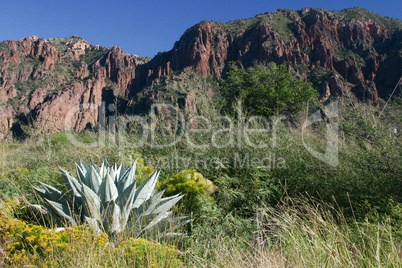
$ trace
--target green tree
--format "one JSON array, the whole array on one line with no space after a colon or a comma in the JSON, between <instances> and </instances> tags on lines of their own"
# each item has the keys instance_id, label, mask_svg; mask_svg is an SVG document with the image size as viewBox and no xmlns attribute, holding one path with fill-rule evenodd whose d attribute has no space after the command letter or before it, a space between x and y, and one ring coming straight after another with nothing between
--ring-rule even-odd
<instances>
[{"instance_id":1,"label":"green tree","mask_svg":"<svg viewBox=\"0 0 402 268\"><path fill-rule=\"evenodd\" d=\"M273 62L265 66L259 65L255 67L251 67L246 69L239 69L233 62L229 64L229 69L226 79L222 80L221 85L221 89L227 105L231 107L233 103L240 99L244 104L246 109L252 113L257 115L268 116L281 114L290 116L301 110L303 105L310 100L315 100L318 96L317 90L312 87L311 83L303 81L292 76L285 65L277 65Z\"/></svg>"}]
</instances>

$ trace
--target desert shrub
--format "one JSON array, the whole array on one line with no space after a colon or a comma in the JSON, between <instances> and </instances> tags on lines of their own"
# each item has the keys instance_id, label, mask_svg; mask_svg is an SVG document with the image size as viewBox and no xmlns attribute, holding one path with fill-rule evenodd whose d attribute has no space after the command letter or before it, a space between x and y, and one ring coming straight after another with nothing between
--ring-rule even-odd
<instances>
[{"instance_id":1,"label":"desert shrub","mask_svg":"<svg viewBox=\"0 0 402 268\"><path fill-rule=\"evenodd\" d=\"M104 233L98 234L94 234L93 230L84 226L68 227L60 231L53 229L47 229L39 225L29 224L22 220L14 218L14 212L19 210L20 205L18 201L8 201L0 205L0 243L5 249L6 254L4 262L11 266L22 267L28 265L34 265L40 267L53 267L57 266L64 267L73 265L75 267L101 266L128 267L181 267L180 253L174 247L155 242L151 242L144 239L135 239L123 235L112 240Z\"/></svg>"},{"instance_id":2,"label":"desert shrub","mask_svg":"<svg viewBox=\"0 0 402 268\"><path fill-rule=\"evenodd\" d=\"M335 197L338 205L348 217L354 216L362 220L370 213L370 208L375 209L379 214L391 214L389 203L391 199L398 203L402 203L402 185L400 176L402 172L400 163L402 153L399 138L392 135L392 129L376 118L374 110L362 104L353 104L349 99L340 99L337 122L339 127L338 140L338 153L339 165L331 166L316 158L305 149L304 143L318 151L325 150L326 137L324 133L307 133L302 137L300 129L282 128L279 140L278 150L282 155L286 155L286 169L272 169L272 175L281 180L281 184L285 186L288 195L294 197L305 193L331 203ZM351 202L355 208L353 213L351 209Z\"/></svg>"},{"instance_id":3,"label":"desert shrub","mask_svg":"<svg viewBox=\"0 0 402 268\"><path fill-rule=\"evenodd\" d=\"M181 204L179 202L178 211L187 211L187 213L191 213L193 222L191 226L202 223L213 222L221 213L212 195L217 189L217 188L211 181L207 179L200 173L193 169L188 170L183 170L162 182L161 189L165 189L165 196L172 196L179 193L184 194Z\"/></svg>"},{"instance_id":4,"label":"desert shrub","mask_svg":"<svg viewBox=\"0 0 402 268\"><path fill-rule=\"evenodd\" d=\"M247 175L240 173L223 174L215 181L220 190L217 194L216 199L224 210L224 211L234 213L234 214L245 218L252 217L255 213L258 206L262 203L273 205L277 203L285 188L280 183L279 179L272 174L274 173L264 167L251 167Z\"/></svg>"},{"instance_id":5,"label":"desert shrub","mask_svg":"<svg viewBox=\"0 0 402 268\"><path fill-rule=\"evenodd\" d=\"M122 257L117 264L126 267L182 267L182 263L179 258L179 253L173 246L169 246L163 245L159 243L151 242L145 239L135 239L131 237L131 238L120 243L118 247L114 249L115 254Z\"/></svg>"},{"instance_id":6,"label":"desert shrub","mask_svg":"<svg viewBox=\"0 0 402 268\"><path fill-rule=\"evenodd\" d=\"M283 115L293 116L302 109L306 102L316 100L318 96L317 90L312 87L312 84L296 78L291 75L284 64L278 66L272 62L265 66L259 65L255 67L250 67L246 69L240 69L233 63L230 64L226 79L222 80L221 87L222 93L229 108L239 99L243 100L246 108L255 115L270 116L278 114Z\"/></svg>"},{"instance_id":7,"label":"desert shrub","mask_svg":"<svg viewBox=\"0 0 402 268\"><path fill-rule=\"evenodd\" d=\"M137 168L136 169L136 173L137 183L140 184L144 182L146 178L148 178L154 171L153 167L145 165L145 163L143 159L139 157L136 163ZM158 180L155 187L156 190L160 189L161 182Z\"/></svg>"}]
</instances>

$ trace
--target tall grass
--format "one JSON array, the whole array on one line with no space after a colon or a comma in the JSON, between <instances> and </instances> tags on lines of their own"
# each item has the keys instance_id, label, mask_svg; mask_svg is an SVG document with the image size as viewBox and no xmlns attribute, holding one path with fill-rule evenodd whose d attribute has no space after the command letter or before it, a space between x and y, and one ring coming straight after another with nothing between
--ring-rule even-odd
<instances>
[{"instance_id":1,"label":"tall grass","mask_svg":"<svg viewBox=\"0 0 402 268\"><path fill-rule=\"evenodd\" d=\"M58 164L73 173L73 162L79 160L100 162L105 154L111 162L116 161L128 164L139 157L144 159L144 165L163 170L160 177L162 183L185 169L195 169L214 183L217 189L211 196L213 202L200 203L197 212L191 211L190 206L183 208L196 217L188 229L188 238L180 247L180 253L170 260L168 256L160 261L151 245L144 246L158 267L173 265L175 257L188 267L401 267L402 209L401 155L400 135L393 134L394 125L388 120L379 120L374 109L347 99L339 101L339 113L336 119L339 129L339 166L333 167L317 159L306 150L302 142L322 153L325 148L325 123L314 124L302 137L301 133L302 123L295 120L290 121L284 120L278 125L276 143L272 143L273 133L255 132L250 134L250 141L256 144L268 143L264 150L246 146L243 138L241 146L211 146L212 133L189 133L192 143L210 145L203 148L196 148L183 139L169 147L155 148L149 138L141 148L132 145L142 138L143 130L140 126L133 124L124 139L111 140L92 148L78 147L71 144L64 133L59 134L37 135L23 142L0 142L0 199L24 199L37 204L31 186L39 180L63 190L63 182L58 170ZM51 258L56 261L55 266L100 267L120 267L129 266L133 263L121 256L134 257L138 245L125 244L130 250L119 251L119 244L98 248L93 242L83 243L78 239L71 238L68 242L72 248L77 247L80 254L52 251L53 256L42 256L39 262ZM149 126L155 126L154 144L166 144L178 139L176 134L184 129L161 112L155 119L144 117ZM219 108L210 103L198 114L210 119L215 130L229 128L228 122L224 120L213 120L219 115ZM258 162L240 165L237 158L241 161L245 159L284 159L284 166L273 165L267 166ZM238 115L231 118L235 135L239 135L239 129L251 116L237 107L245 120ZM89 131L75 136L85 144L96 140L99 133ZM215 145L225 145L233 133L220 132L214 138ZM8 254L6 240L1 240L0 256ZM248 127L257 129L263 127L263 122L256 120ZM24 212L15 216L33 222L31 215ZM200 120L194 123L196 128L204 128L204 123ZM304 112L313 113L317 106ZM129 240L128 236L121 239L122 243ZM188 123L191 115L185 115ZM107 255L108 250L116 253Z\"/></svg>"},{"instance_id":2,"label":"tall grass","mask_svg":"<svg viewBox=\"0 0 402 268\"><path fill-rule=\"evenodd\" d=\"M240 236L228 237L218 233L202 239L197 239L197 233L213 231L210 226L204 226L195 232L180 253L176 249L143 240L133 240L123 234L115 240L121 242L116 243L106 237L98 237L93 235L90 230L81 228L67 229L66 235L49 231L43 231L38 235L52 241L44 247L45 251L41 255L27 249L21 257L21 251L14 252L13 264L17 266L33 264L39 267L44 264L54 267L62 267L74 265L74 267L136 267L140 265L147 267L334 267L400 267L402 263L401 239L393 236L389 222L372 223L346 219L339 209L329 204L309 198L284 198L276 208L260 207L254 219L258 226L252 240L247 240ZM23 229L14 233L15 237L9 236L8 240L17 238L20 243L28 241L33 232L34 226L25 225ZM10 258L6 253L8 249L3 237L2 258ZM4 229L4 220L13 218L2 213L1 222ZM2 211L11 206L3 203ZM22 239L16 235L22 235Z\"/></svg>"},{"instance_id":3,"label":"tall grass","mask_svg":"<svg viewBox=\"0 0 402 268\"><path fill-rule=\"evenodd\" d=\"M327 203L302 197L300 198L284 198L276 208L261 207L258 211L255 218L259 226L256 232L253 242L244 241L241 237L230 239L223 237L214 238L214 247L208 249L208 254L205 253L205 247L199 248L195 247L189 257L193 262L201 267L400 267L402 263L402 256L401 239L394 236L389 222L381 222L373 223L348 220L339 209ZM207 259L201 259L198 251L204 252L204 256L210 254Z\"/></svg>"}]
</instances>

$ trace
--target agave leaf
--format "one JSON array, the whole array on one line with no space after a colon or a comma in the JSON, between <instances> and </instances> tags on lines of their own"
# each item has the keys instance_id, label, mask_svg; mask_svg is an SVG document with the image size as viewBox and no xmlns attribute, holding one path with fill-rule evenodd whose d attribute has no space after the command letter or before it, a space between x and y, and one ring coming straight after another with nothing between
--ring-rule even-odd
<instances>
[{"instance_id":1,"label":"agave leaf","mask_svg":"<svg viewBox=\"0 0 402 268\"><path fill-rule=\"evenodd\" d=\"M98 193L100 185L102 181L101 177L98 170L97 169L95 165L91 164L91 168L90 175L91 173L90 182L91 184L90 188L96 193Z\"/></svg>"},{"instance_id":2,"label":"agave leaf","mask_svg":"<svg viewBox=\"0 0 402 268\"><path fill-rule=\"evenodd\" d=\"M90 167L94 167L94 169L98 172L96 173L100 174L100 170L99 167L97 167L91 160L90 163Z\"/></svg>"},{"instance_id":3,"label":"agave leaf","mask_svg":"<svg viewBox=\"0 0 402 268\"><path fill-rule=\"evenodd\" d=\"M99 188L98 194L102 202L104 202L104 203L116 200L119 194L118 193L116 185L115 186L114 181L112 178L109 174L106 174L106 176Z\"/></svg>"},{"instance_id":4,"label":"agave leaf","mask_svg":"<svg viewBox=\"0 0 402 268\"><path fill-rule=\"evenodd\" d=\"M42 186L45 189L36 188L38 187L33 187L34 189L40 196L51 200L54 201L64 200L65 198L64 194L62 192L55 188L42 182L38 181Z\"/></svg>"},{"instance_id":5,"label":"agave leaf","mask_svg":"<svg viewBox=\"0 0 402 268\"><path fill-rule=\"evenodd\" d=\"M134 161L133 165L127 169L121 177L119 177L117 184L117 185L119 192L121 192L127 188L134 182L135 182L135 177L136 165L137 161Z\"/></svg>"},{"instance_id":6,"label":"agave leaf","mask_svg":"<svg viewBox=\"0 0 402 268\"><path fill-rule=\"evenodd\" d=\"M147 230L151 228L157 224L157 223L162 221L164 219L168 217L171 212L167 212L163 213L157 214L157 218L156 216L146 227Z\"/></svg>"},{"instance_id":7,"label":"agave leaf","mask_svg":"<svg viewBox=\"0 0 402 268\"><path fill-rule=\"evenodd\" d=\"M49 210L45 207L41 205L34 204L28 203L28 206L31 207L32 207L39 211L40 213L45 214L49 213Z\"/></svg>"},{"instance_id":8,"label":"agave leaf","mask_svg":"<svg viewBox=\"0 0 402 268\"><path fill-rule=\"evenodd\" d=\"M88 226L94 228L94 232L98 234L100 234L102 232L100 228L99 227L98 220L96 219L85 216L85 221Z\"/></svg>"},{"instance_id":9,"label":"agave leaf","mask_svg":"<svg viewBox=\"0 0 402 268\"><path fill-rule=\"evenodd\" d=\"M121 220L120 219L120 209L118 205L112 200L111 202L103 203L101 208L102 226L103 228L106 233L111 233L118 232L121 230L120 225Z\"/></svg>"},{"instance_id":10,"label":"agave leaf","mask_svg":"<svg viewBox=\"0 0 402 268\"><path fill-rule=\"evenodd\" d=\"M158 240L160 242L167 242L167 240L170 240L180 238L186 238L187 236L183 233L171 232L167 232L169 233L164 233L161 235L159 235Z\"/></svg>"},{"instance_id":11,"label":"agave leaf","mask_svg":"<svg viewBox=\"0 0 402 268\"><path fill-rule=\"evenodd\" d=\"M130 173L131 169L131 167L129 167L124 173L124 174L118 177L116 177L115 182L117 188L119 193L121 193L125 190L124 185Z\"/></svg>"},{"instance_id":12,"label":"agave leaf","mask_svg":"<svg viewBox=\"0 0 402 268\"><path fill-rule=\"evenodd\" d=\"M147 227L146 236L149 237L156 238L178 236L174 234L176 233L171 233L175 230L182 227L191 221L189 217L183 216L185 217L162 217L159 221L155 221L155 220L150 224Z\"/></svg>"},{"instance_id":13,"label":"agave leaf","mask_svg":"<svg viewBox=\"0 0 402 268\"><path fill-rule=\"evenodd\" d=\"M190 222L192 222L191 221L190 217L186 216L178 216L176 217L172 217L168 219L165 220L168 221L169 221L171 225L173 231L174 230L175 230L182 227Z\"/></svg>"},{"instance_id":14,"label":"agave leaf","mask_svg":"<svg viewBox=\"0 0 402 268\"><path fill-rule=\"evenodd\" d=\"M150 198L145 202L144 201L144 205L136 209L137 211L142 213L146 215L153 214L158 214L153 212L155 209L161 201L162 200L161 198L164 192L164 190L157 193ZM143 209L142 210L142 211L139 210Z\"/></svg>"},{"instance_id":15,"label":"agave leaf","mask_svg":"<svg viewBox=\"0 0 402 268\"><path fill-rule=\"evenodd\" d=\"M180 195L178 194L173 196L164 198L158 203L153 213L157 214L166 212L181 199L184 195Z\"/></svg>"},{"instance_id":16,"label":"agave leaf","mask_svg":"<svg viewBox=\"0 0 402 268\"><path fill-rule=\"evenodd\" d=\"M75 164L77 176L79 181L83 182L84 184L88 186L89 185L89 181L87 180L88 178L86 175L87 171L82 169L81 165L80 167L76 162Z\"/></svg>"},{"instance_id":17,"label":"agave leaf","mask_svg":"<svg viewBox=\"0 0 402 268\"><path fill-rule=\"evenodd\" d=\"M90 171L90 167L85 164L81 159L80 162L82 170L85 170L86 172L86 173Z\"/></svg>"},{"instance_id":18,"label":"agave leaf","mask_svg":"<svg viewBox=\"0 0 402 268\"><path fill-rule=\"evenodd\" d=\"M81 197L80 190L81 192L81 185L76 178L75 178L69 174L69 172L64 169L60 167L64 181L69 192L72 197L79 198Z\"/></svg>"},{"instance_id":19,"label":"agave leaf","mask_svg":"<svg viewBox=\"0 0 402 268\"><path fill-rule=\"evenodd\" d=\"M136 194L133 200L134 201L131 207L133 208L137 208L143 203L150 198L154 189L159 175L159 171L156 171L140 185L136 191Z\"/></svg>"},{"instance_id":20,"label":"agave leaf","mask_svg":"<svg viewBox=\"0 0 402 268\"><path fill-rule=\"evenodd\" d=\"M119 206L119 207L123 208L123 207L128 210L131 210L131 205L133 202L133 198L135 197L136 189L136 182L135 180L132 184L121 192L119 194L117 198L116 197L116 202Z\"/></svg>"},{"instance_id":21,"label":"agave leaf","mask_svg":"<svg viewBox=\"0 0 402 268\"><path fill-rule=\"evenodd\" d=\"M122 163L118 169L117 171L116 182L117 184L117 182L124 174L126 170L124 164L124 162L122 162Z\"/></svg>"},{"instance_id":22,"label":"agave leaf","mask_svg":"<svg viewBox=\"0 0 402 268\"><path fill-rule=\"evenodd\" d=\"M39 183L45 188L43 189L33 187L34 189L42 198L47 199L53 202L59 203L69 208L69 210L73 210L73 213L69 213L71 214L79 212L80 208L79 206L82 202L82 197L73 197L72 204L70 201L65 194L64 194L55 188L44 183L40 182Z\"/></svg>"},{"instance_id":23,"label":"agave leaf","mask_svg":"<svg viewBox=\"0 0 402 268\"><path fill-rule=\"evenodd\" d=\"M133 182L133 183L120 194L116 200L116 202L119 206L121 209L121 224L123 229L124 229L126 225L131 213L132 205L135 195L136 191L136 181Z\"/></svg>"},{"instance_id":24,"label":"agave leaf","mask_svg":"<svg viewBox=\"0 0 402 268\"><path fill-rule=\"evenodd\" d=\"M86 170L84 171L77 163L73 163L75 164L75 170L77 173L77 178L78 180L84 182L85 184L85 174Z\"/></svg>"},{"instance_id":25,"label":"agave leaf","mask_svg":"<svg viewBox=\"0 0 402 268\"><path fill-rule=\"evenodd\" d=\"M84 201L83 203L85 215L91 217L91 218L100 219L100 207L101 201L97 194L93 192L90 188L84 185L83 184L82 192Z\"/></svg>"},{"instance_id":26,"label":"agave leaf","mask_svg":"<svg viewBox=\"0 0 402 268\"><path fill-rule=\"evenodd\" d=\"M86 186L88 186L92 191L96 191L94 189L95 186L96 188L96 184L94 187L94 183L91 181L93 180L92 176L93 172L91 167L85 166L84 167L85 163L82 162L83 170L85 169L86 170L85 173L85 178L86 184L85 182Z\"/></svg>"},{"instance_id":27,"label":"agave leaf","mask_svg":"<svg viewBox=\"0 0 402 268\"><path fill-rule=\"evenodd\" d=\"M115 179L116 175L117 167L116 169L116 164L114 164L114 165L110 167L107 169L107 173L111 178ZM114 179L113 181L115 181Z\"/></svg>"},{"instance_id":28,"label":"agave leaf","mask_svg":"<svg viewBox=\"0 0 402 268\"><path fill-rule=\"evenodd\" d=\"M32 186L33 188L37 193L38 194L42 197L46 197L46 190L41 188L38 188L34 186Z\"/></svg>"},{"instance_id":29,"label":"agave leaf","mask_svg":"<svg viewBox=\"0 0 402 268\"><path fill-rule=\"evenodd\" d=\"M101 167L100 170L99 174L102 180L104 179L107 173L109 166L108 162L105 156Z\"/></svg>"},{"instance_id":30,"label":"agave leaf","mask_svg":"<svg viewBox=\"0 0 402 268\"><path fill-rule=\"evenodd\" d=\"M130 219L130 225L136 225L140 226L140 228L145 230L146 228L158 215L154 214L145 215L143 214L137 213L132 213Z\"/></svg>"},{"instance_id":31,"label":"agave leaf","mask_svg":"<svg viewBox=\"0 0 402 268\"><path fill-rule=\"evenodd\" d=\"M61 203L54 202L45 198L44 199L57 214L65 219L70 222L73 226L77 226L77 224L76 222L72 216L72 208L66 205L64 205Z\"/></svg>"},{"instance_id":32,"label":"agave leaf","mask_svg":"<svg viewBox=\"0 0 402 268\"><path fill-rule=\"evenodd\" d=\"M133 220L134 219L137 221L141 221L141 223L144 227L152 221L157 215L158 214L153 213L153 211L156 206L160 201L162 195L164 191L161 191L153 196L145 202L139 207L132 210L131 211L130 201L126 202L123 206L119 206L122 208L121 211L122 226L126 226L129 219ZM143 223L143 217L147 217L145 218L149 220L145 223Z\"/></svg>"},{"instance_id":33,"label":"agave leaf","mask_svg":"<svg viewBox=\"0 0 402 268\"><path fill-rule=\"evenodd\" d=\"M146 232L146 227L158 216L154 214L147 215L131 213L131 214L127 222L121 225L127 230L127 231L133 234L133 237L135 234L135 238L138 238L145 230Z\"/></svg>"}]
</instances>

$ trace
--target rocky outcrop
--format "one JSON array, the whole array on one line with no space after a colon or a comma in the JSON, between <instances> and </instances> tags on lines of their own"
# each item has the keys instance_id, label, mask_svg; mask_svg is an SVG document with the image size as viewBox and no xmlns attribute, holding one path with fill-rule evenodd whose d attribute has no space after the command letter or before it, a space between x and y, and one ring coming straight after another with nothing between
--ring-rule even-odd
<instances>
[{"instance_id":1,"label":"rocky outcrop","mask_svg":"<svg viewBox=\"0 0 402 268\"><path fill-rule=\"evenodd\" d=\"M11 106L5 105L4 105L0 103L0 140L2 140L6 138L11 138L10 130L13 124L13 109Z\"/></svg>"},{"instance_id":2,"label":"rocky outcrop","mask_svg":"<svg viewBox=\"0 0 402 268\"><path fill-rule=\"evenodd\" d=\"M123 52L120 47L116 46L111 49L101 61L101 65L104 65L106 72L106 76L113 82L117 84L118 88L114 93L117 95L129 96L129 92L128 90L132 81L135 77L135 71L137 66L142 63L137 57Z\"/></svg>"},{"instance_id":3,"label":"rocky outcrop","mask_svg":"<svg viewBox=\"0 0 402 268\"><path fill-rule=\"evenodd\" d=\"M89 75L89 73L88 64L84 62L81 62L80 68L76 75L76 78L84 79L88 77Z\"/></svg>"},{"instance_id":4,"label":"rocky outcrop","mask_svg":"<svg viewBox=\"0 0 402 268\"><path fill-rule=\"evenodd\" d=\"M40 59L42 63L42 67L46 70L50 68L54 63L60 62L60 56L56 49L45 40L44 39L40 39L36 36L24 38L18 41L6 41L5 43L9 49L9 53L2 52L2 56L4 60L4 62L8 62L13 65L19 65L23 59L28 56L31 56L36 59Z\"/></svg>"},{"instance_id":5,"label":"rocky outcrop","mask_svg":"<svg viewBox=\"0 0 402 268\"><path fill-rule=\"evenodd\" d=\"M80 131L89 126L94 126L98 121L98 110L102 102L112 102L114 97L122 97L130 95L131 83L135 77L136 67L145 62L141 57L124 53L119 47L109 49L98 46L93 47L84 40L76 36L64 39L60 38L42 39L35 36L15 41L4 41L0 50L0 102L2 116L0 120L0 140L11 135L6 134L13 124L13 118L19 116L41 122L41 126L53 132L70 128ZM111 88L113 93L109 99L105 99L104 92L107 86Z\"/></svg>"},{"instance_id":6,"label":"rocky outcrop","mask_svg":"<svg viewBox=\"0 0 402 268\"><path fill-rule=\"evenodd\" d=\"M5 103L10 99L11 99L17 96L17 91L15 87L13 85L9 86L5 85L7 86L3 89L5 90L0 91L0 101L4 102Z\"/></svg>"},{"instance_id":7,"label":"rocky outcrop","mask_svg":"<svg viewBox=\"0 0 402 268\"><path fill-rule=\"evenodd\" d=\"M226 36L226 32L224 28L214 27L213 23L209 22L204 22L187 31L181 39L174 45L171 62L172 62L171 67L175 70L183 69L188 66L192 66L196 72L203 76L208 75L212 75L220 77L223 71L227 57L230 41Z\"/></svg>"},{"instance_id":8,"label":"rocky outcrop","mask_svg":"<svg viewBox=\"0 0 402 268\"><path fill-rule=\"evenodd\" d=\"M80 60L80 56L83 55L85 55L85 50L90 48L91 46L85 40L81 40L77 42L71 41L70 41L65 44L70 45L70 44L72 45L70 49L67 51L71 52L71 57L78 61ZM78 38L78 36L73 36L74 38Z\"/></svg>"},{"instance_id":9,"label":"rocky outcrop","mask_svg":"<svg viewBox=\"0 0 402 268\"><path fill-rule=\"evenodd\" d=\"M44 122L43 127L51 131L72 130L80 131L84 129L88 126L92 126L96 124L98 120L98 110L102 100L102 90L105 86L106 73L105 69L100 69L97 74L94 80L89 79L85 83L81 82L75 82L64 90L48 95L45 100L36 106L32 113L34 119L38 121Z\"/></svg>"},{"instance_id":10,"label":"rocky outcrop","mask_svg":"<svg viewBox=\"0 0 402 268\"><path fill-rule=\"evenodd\" d=\"M139 109L145 109L154 103L162 101L174 102L191 113L197 111L197 103L201 93L210 98L215 95L217 81L225 76L229 62L233 61L243 68L273 61L279 64L285 63L298 77L314 83L321 93L320 99L324 101L332 95L341 95L350 90L356 97L377 105L380 97L386 97L395 85L402 74L402 21L382 17L358 8L335 12L312 9L303 9L299 11L283 10L258 15L254 18L225 23L204 21L188 29L170 51L157 54L152 60L125 53L117 46L110 49L91 45L79 37L41 39L35 36L24 38L18 41L7 41L0 43L0 140L10 136L9 129L19 122L15 118L30 118L35 121L41 121L43 126L54 132L70 128L80 131L97 123L100 105L118 100L121 105L119 113L134 113Z\"/></svg>"},{"instance_id":11,"label":"rocky outcrop","mask_svg":"<svg viewBox=\"0 0 402 268\"><path fill-rule=\"evenodd\" d=\"M286 63L298 74L311 79L322 73L316 86L322 89L321 99L326 99L332 94L340 94L346 90L357 87L360 97L374 104L378 104L378 87L394 85L401 74L401 56L398 52L401 48L401 21L395 20L395 25L399 27L399 31L394 31L371 19L364 18L375 14L358 8L356 12L360 15L352 19L345 19L346 12L330 12L322 10L304 9L300 11L279 10L270 14L262 14L252 19L230 22L226 24L204 21L187 30L182 37L166 55L151 61L143 74L148 82L163 77L166 73L159 70L166 70L168 65L174 71L190 67L202 76L211 75L219 79L224 76L228 61L238 62L241 66L246 67L259 63L274 61L279 64ZM325 74L335 71L336 75L326 75L329 80L324 80ZM393 83L389 83L385 77L394 77ZM390 68L389 56L395 60ZM391 72L385 75L384 68ZM336 81L341 79L347 82Z\"/></svg>"}]
</instances>

